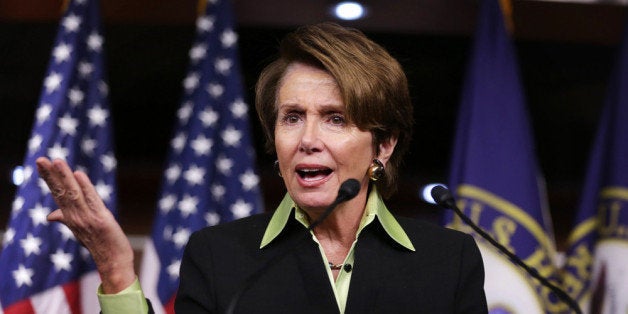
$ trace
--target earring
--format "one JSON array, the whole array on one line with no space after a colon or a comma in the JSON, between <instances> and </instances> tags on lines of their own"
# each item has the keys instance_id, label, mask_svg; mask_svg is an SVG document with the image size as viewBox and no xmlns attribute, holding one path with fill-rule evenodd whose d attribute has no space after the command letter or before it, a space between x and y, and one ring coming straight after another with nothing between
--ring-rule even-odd
<instances>
[{"instance_id":1,"label":"earring","mask_svg":"<svg viewBox=\"0 0 628 314\"><path fill-rule=\"evenodd\" d=\"M277 160L276 159L273 165L273 167L277 173L279 177L282 177L279 167L279 161Z\"/></svg>"},{"instance_id":2,"label":"earring","mask_svg":"<svg viewBox=\"0 0 628 314\"><path fill-rule=\"evenodd\" d=\"M377 159L373 159L373 161L369 168L367 172L369 177L371 181L376 181L382 178L384 174L384 167L381 161Z\"/></svg>"}]
</instances>

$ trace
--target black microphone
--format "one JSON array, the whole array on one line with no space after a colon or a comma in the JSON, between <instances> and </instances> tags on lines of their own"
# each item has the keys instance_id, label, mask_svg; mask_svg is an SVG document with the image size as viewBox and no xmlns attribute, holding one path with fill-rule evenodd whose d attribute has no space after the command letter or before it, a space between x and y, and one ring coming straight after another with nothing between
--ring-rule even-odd
<instances>
[{"instance_id":1,"label":"black microphone","mask_svg":"<svg viewBox=\"0 0 628 314\"><path fill-rule=\"evenodd\" d=\"M347 201L355 197L360 192L360 184L358 180L350 178L342 183L340 187L336 198L316 220L309 225L302 239L299 240L295 246L284 250L275 255L266 263L254 273L248 277L236 292L232 298L226 313L229 314L233 314L240 298L247 289L253 284L272 266L288 255L292 251L301 246L309 238L310 231L323 222L340 203Z\"/></svg>"},{"instance_id":2,"label":"black microphone","mask_svg":"<svg viewBox=\"0 0 628 314\"><path fill-rule=\"evenodd\" d=\"M431 193L432 197L437 204L442 207L448 209L452 209L463 221L506 256L514 263L522 268L533 277L537 279L542 284L547 287L578 314L583 314L577 302L564 291L553 284L546 278L540 275L537 270L527 265L517 256L511 252L483 230L462 212L455 203L454 197L448 189L441 185L437 185L432 188Z\"/></svg>"}]
</instances>

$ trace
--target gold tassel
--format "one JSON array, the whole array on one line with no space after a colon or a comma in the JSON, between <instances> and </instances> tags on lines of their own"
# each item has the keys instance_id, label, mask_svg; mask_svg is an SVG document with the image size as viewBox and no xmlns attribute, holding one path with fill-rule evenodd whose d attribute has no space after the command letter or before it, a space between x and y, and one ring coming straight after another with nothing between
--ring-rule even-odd
<instances>
[{"instance_id":1,"label":"gold tassel","mask_svg":"<svg viewBox=\"0 0 628 314\"><path fill-rule=\"evenodd\" d=\"M511 36L514 32L513 9L512 1L510 0L499 0L499 2L503 16L505 25L507 31Z\"/></svg>"}]
</instances>

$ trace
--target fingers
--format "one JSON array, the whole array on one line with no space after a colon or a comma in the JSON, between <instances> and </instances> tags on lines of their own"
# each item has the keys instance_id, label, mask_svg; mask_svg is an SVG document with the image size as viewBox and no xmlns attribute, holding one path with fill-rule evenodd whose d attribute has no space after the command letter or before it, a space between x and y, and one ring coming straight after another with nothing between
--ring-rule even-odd
<instances>
[{"instance_id":1,"label":"fingers","mask_svg":"<svg viewBox=\"0 0 628 314\"><path fill-rule=\"evenodd\" d=\"M84 198L84 200L88 207L92 209L102 208L106 208L106 206L97 192L94 186L89 179L85 173L78 171L74 171L74 177L78 184L80 188Z\"/></svg>"}]
</instances>

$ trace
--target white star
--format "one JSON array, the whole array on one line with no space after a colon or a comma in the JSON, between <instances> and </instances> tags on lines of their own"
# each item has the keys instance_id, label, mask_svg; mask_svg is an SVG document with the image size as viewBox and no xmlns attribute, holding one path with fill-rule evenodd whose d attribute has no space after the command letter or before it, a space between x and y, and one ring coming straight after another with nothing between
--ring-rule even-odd
<instances>
[{"instance_id":1,"label":"white star","mask_svg":"<svg viewBox=\"0 0 628 314\"><path fill-rule=\"evenodd\" d=\"M48 155L51 160L57 159L66 160L69 154L69 153L68 149L62 146L58 143L55 143L54 146L48 149Z\"/></svg>"},{"instance_id":2,"label":"white star","mask_svg":"<svg viewBox=\"0 0 628 314\"><path fill-rule=\"evenodd\" d=\"M163 239L169 241L172 239L173 231L172 226L168 225L164 227L163 234Z\"/></svg>"},{"instance_id":3,"label":"white star","mask_svg":"<svg viewBox=\"0 0 628 314\"><path fill-rule=\"evenodd\" d=\"M108 95L109 88L106 82L105 82L101 80L98 85L98 89L104 97Z\"/></svg>"},{"instance_id":4,"label":"white star","mask_svg":"<svg viewBox=\"0 0 628 314\"><path fill-rule=\"evenodd\" d=\"M230 159L223 156L222 156L218 158L216 162L216 166L221 173L225 175L229 175L231 171L231 167L233 166L233 161Z\"/></svg>"},{"instance_id":5,"label":"white star","mask_svg":"<svg viewBox=\"0 0 628 314\"><path fill-rule=\"evenodd\" d=\"M65 241L72 240L77 240L72 232L66 225L62 224L57 224L57 228L60 233L63 240Z\"/></svg>"},{"instance_id":6,"label":"white star","mask_svg":"<svg viewBox=\"0 0 628 314\"><path fill-rule=\"evenodd\" d=\"M89 36L87 40L87 44L90 50L97 52L101 51L103 43L103 37L99 34L96 32L92 32Z\"/></svg>"},{"instance_id":7,"label":"white star","mask_svg":"<svg viewBox=\"0 0 628 314\"><path fill-rule=\"evenodd\" d=\"M36 134L28 140L28 150L31 154L32 153L38 150L41 146L43 139L40 134Z\"/></svg>"},{"instance_id":8,"label":"white star","mask_svg":"<svg viewBox=\"0 0 628 314\"><path fill-rule=\"evenodd\" d=\"M187 243L191 234L191 232L186 228L180 228L172 235L172 240L176 247L180 249L180 248L184 247Z\"/></svg>"},{"instance_id":9,"label":"white star","mask_svg":"<svg viewBox=\"0 0 628 314\"><path fill-rule=\"evenodd\" d=\"M236 129L232 126L228 126L222 133L221 136L223 140L224 143L228 146L238 146L241 138L242 138L242 135L240 131Z\"/></svg>"},{"instance_id":10,"label":"white star","mask_svg":"<svg viewBox=\"0 0 628 314\"><path fill-rule=\"evenodd\" d=\"M189 53L189 56L191 60L195 63L206 56L207 47L205 45L201 44L195 44L191 49Z\"/></svg>"},{"instance_id":11,"label":"white star","mask_svg":"<svg viewBox=\"0 0 628 314\"><path fill-rule=\"evenodd\" d=\"M44 103L42 106L37 109L36 114L36 119L38 124L42 124L44 122L49 118L50 114L52 111L52 107L50 104Z\"/></svg>"},{"instance_id":12,"label":"white star","mask_svg":"<svg viewBox=\"0 0 628 314\"><path fill-rule=\"evenodd\" d=\"M13 277L18 288L24 285L29 286L33 285L32 284L32 276L34 275L34 271L33 270L29 268L25 268L24 264L20 264L18 269L13 271L12 272Z\"/></svg>"},{"instance_id":13,"label":"white star","mask_svg":"<svg viewBox=\"0 0 628 314\"><path fill-rule=\"evenodd\" d=\"M88 175L89 175L89 171L88 170L85 166L81 165L76 165L75 170L83 172Z\"/></svg>"},{"instance_id":14,"label":"white star","mask_svg":"<svg viewBox=\"0 0 628 314\"><path fill-rule=\"evenodd\" d=\"M38 181L38 185L42 194L45 195L50 194L50 190L46 183L43 179L39 178Z\"/></svg>"},{"instance_id":15,"label":"white star","mask_svg":"<svg viewBox=\"0 0 628 314\"><path fill-rule=\"evenodd\" d=\"M249 216L252 210L252 205L249 204L245 202L241 199L238 199L235 204L232 205L230 209L235 219L243 218L244 217Z\"/></svg>"},{"instance_id":16,"label":"white star","mask_svg":"<svg viewBox=\"0 0 628 314\"><path fill-rule=\"evenodd\" d=\"M213 212L207 212L205 215L205 221L206 221L208 226L212 226L217 225L220 221L220 217L217 213Z\"/></svg>"},{"instance_id":17,"label":"white star","mask_svg":"<svg viewBox=\"0 0 628 314\"><path fill-rule=\"evenodd\" d=\"M81 78L85 78L89 77L90 74L93 73L94 68L92 64L88 62L84 61L82 62L80 62L78 66L78 71L81 77Z\"/></svg>"},{"instance_id":18,"label":"white star","mask_svg":"<svg viewBox=\"0 0 628 314\"><path fill-rule=\"evenodd\" d=\"M170 195L165 196L160 199L158 204L160 209L163 214L167 214L169 212L175 207L177 200L176 196L172 194L168 194Z\"/></svg>"},{"instance_id":19,"label":"white star","mask_svg":"<svg viewBox=\"0 0 628 314\"><path fill-rule=\"evenodd\" d=\"M238 37L236 33L232 30L230 29L226 29L221 35L221 41L223 48L229 48L234 45L237 41Z\"/></svg>"},{"instance_id":20,"label":"white star","mask_svg":"<svg viewBox=\"0 0 628 314\"><path fill-rule=\"evenodd\" d=\"M104 127L105 125L106 120L109 116L109 114L108 110L104 109L99 106L96 106L96 107L89 109L87 115L89 119L91 127L92 126L97 126Z\"/></svg>"},{"instance_id":21,"label":"white star","mask_svg":"<svg viewBox=\"0 0 628 314\"><path fill-rule=\"evenodd\" d=\"M258 186L259 182L260 181L258 176L251 170L247 170L247 172L241 175L240 175L239 179L245 191L249 191L253 189Z\"/></svg>"},{"instance_id":22,"label":"white star","mask_svg":"<svg viewBox=\"0 0 628 314\"><path fill-rule=\"evenodd\" d=\"M91 254L84 246L80 246L82 247L79 247L79 253L81 256L82 260L86 262L91 260Z\"/></svg>"},{"instance_id":23,"label":"white star","mask_svg":"<svg viewBox=\"0 0 628 314\"><path fill-rule=\"evenodd\" d=\"M193 186L198 184L199 185L203 183L205 172L206 172L204 168L196 166L197 165L192 165L189 169L185 171L183 175L184 179L188 182L189 185Z\"/></svg>"},{"instance_id":24,"label":"white star","mask_svg":"<svg viewBox=\"0 0 628 314\"><path fill-rule=\"evenodd\" d=\"M187 92L191 92L193 90L198 86L200 78L198 74L196 73L191 73L183 80L183 85Z\"/></svg>"},{"instance_id":25,"label":"white star","mask_svg":"<svg viewBox=\"0 0 628 314\"><path fill-rule=\"evenodd\" d=\"M226 190L223 185L215 184L211 186L211 193L214 199L217 201L221 200L225 193L226 193Z\"/></svg>"},{"instance_id":26,"label":"white star","mask_svg":"<svg viewBox=\"0 0 628 314\"><path fill-rule=\"evenodd\" d=\"M16 197L12 204L12 210L14 214L16 214L20 212L25 202L24 198L20 196Z\"/></svg>"},{"instance_id":27,"label":"white star","mask_svg":"<svg viewBox=\"0 0 628 314\"><path fill-rule=\"evenodd\" d=\"M69 59L70 55L72 52L72 46L69 45L64 43L61 43L54 48L53 53L52 53L56 63L60 63Z\"/></svg>"},{"instance_id":28,"label":"white star","mask_svg":"<svg viewBox=\"0 0 628 314\"><path fill-rule=\"evenodd\" d=\"M197 156L208 155L213 145L213 141L212 140L207 138L202 134L199 135L199 136L190 143L191 148L192 148Z\"/></svg>"},{"instance_id":29,"label":"white star","mask_svg":"<svg viewBox=\"0 0 628 314\"><path fill-rule=\"evenodd\" d=\"M73 255L69 253L66 253L60 249L57 249L56 253L50 255L51 260L54 265L56 271L59 272L62 270L70 271L71 270L71 266L70 264L73 258Z\"/></svg>"},{"instance_id":30,"label":"white star","mask_svg":"<svg viewBox=\"0 0 628 314\"><path fill-rule=\"evenodd\" d=\"M15 230L11 228L8 228L4 234L3 239L3 245L5 248L8 244L12 243L15 235Z\"/></svg>"},{"instance_id":31,"label":"white star","mask_svg":"<svg viewBox=\"0 0 628 314\"><path fill-rule=\"evenodd\" d=\"M246 103L240 99L238 99L232 103L230 107L233 116L237 118L242 118L242 117L247 115L248 109L248 107Z\"/></svg>"},{"instance_id":32,"label":"white star","mask_svg":"<svg viewBox=\"0 0 628 314\"><path fill-rule=\"evenodd\" d=\"M33 170L32 166L25 166L23 172L23 183L30 181L30 179L33 173Z\"/></svg>"},{"instance_id":33,"label":"white star","mask_svg":"<svg viewBox=\"0 0 628 314\"><path fill-rule=\"evenodd\" d=\"M78 125L78 120L71 117L69 113L66 113L63 117L59 118L57 124L60 129L61 133L64 133L73 136L76 134L76 129Z\"/></svg>"},{"instance_id":34,"label":"white star","mask_svg":"<svg viewBox=\"0 0 628 314\"><path fill-rule=\"evenodd\" d=\"M215 99L221 96L224 92L224 88L222 85L215 83L210 83L207 88L207 92L209 93L211 97Z\"/></svg>"},{"instance_id":35,"label":"white star","mask_svg":"<svg viewBox=\"0 0 628 314\"><path fill-rule=\"evenodd\" d=\"M101 198L102 200L106 202L110 201L111 197L111 195L113 192L113 188L102 181L99 181L95 186L97 193Z\"/></svg>"},{"instance_id":36,"label":"white star","mask_svg":"<svg viewBox=\"0 0 628 314\"><path fill-rule=\"evenodd\" d=\"M186 194L183 198L179 203L178 206L179 211L180 209L181 215L185 218L189 217L188 216L197 212L197 206L199 202L198 198L190 195Z\"/></svg>"},{"instance_id":37,"label":"white star","mask_svg":"<svg viewBox=\"0 0 628 314\"><path fill-rule=\"evenodd\" d=\"M199 118L204 126L205 127L207 127L214 126L219 117L218 113L212 110L211 108L207 107L204 111L200 113Z\"/></svg>"},{"instance_id":38,"label":"white star","mask_svg":"<svg viewBox=\"0 0 628 314\"><path fill-rule=\"evenodd\" d=\"M214 26L214 21L215 21L213 17L204 16L200 18L198 18L196 23L197 29L202 30L200 31L208 32L212 30Z\"/></svg>"},{"instance_id":39,"label":"white star","mask_svg":"<svg viewBox=\"0 0 628 314\"><path fill-rule=\"evenodd\" d=\"M182 170L180 166L176 164L172 165L166 169L165 174L165 175L167 179L170 184L174 183L180 176Z\"/></svg>"},{"instance_id":40,"label":"white star","mask_svg":"<svg viewBox=\"0 0 628 314\"><path fill-rule=\"evenodd\" d=\"M82 141L81 142L81 148L83 152L84 153L89 156L92 156L97 145L97 141L88 137L84 137Z\"/></svg>"},{"instance_id":41,"label":"white star","mask_svg":"<svg viewBox=\"0 0 628 314\"><path fill-rule=\"evenodd\" d=\"M57 90L63 80L63 78L61 74L55 72L51 72L45 79L44 84L47 93L49 94Z\"/></svg>"},{"instance_id":42,"label":"white star","mask_svg":"<svg viewBox=\"0 0 628 314\"><path fill-rule=\"evenodd\" d=\"M232 66L232 62L230 59L226 58L216 58L214 65L215 71L223 75L228 75Z\"/></svg>"},{"instance_id":43,"label":"white star","mask_svg":"<svg viewBox=\"0 0 628 314\"><path fill-rule=\"evenodd\" d=\"M73 14L71 14L64 19L62 23L63 26L67 32L76 32L79 28L82 21L81 18Z\"/></svg>"},{"instance_id":44,"label":"white star","mask_svg":"<svg viewBox=\"0 0 628 314\"><path fill-rule=\"evenodd\" d=\"M188 101L181 106L177 112L177 115L181 124L186 124L193 111L193 106L192 102Z\"/></svg>"},{"instance_id":45,"label":"white star","mask_svg":"<svg viewBox=\"0 0 628 314\"><path fill-rule=\"evenodd\" d=\"M42 244L42 240L39 238L33 237L32 233L28 233L26 238L21 240L20 239L20 244L24 251L24 253L27 257L31 254L40 254L40 245Z\"/></svg>"},{"instance_id":46,"label":"white star","mask_svg":"<svg viewBox=\"0 0 628 314\"><path fill-rule=\"evenodd\" d=\"M167 272L172 280L177 280L175 279L179 278L179 273L181 261L180 260L176 260L171 263L171 264L167 266Z\"/></svg>"},{"instance_id":47,"label":"white star","mask_svg":"<svg viewBox=\"0 0 628 314\"><path fill-rule=\"evenodd\" d=\"M117 165L117 161L113 155L114 154L109 153L101 156L100 161L105 171L105 172L109 172L115 169Z\"/></svg>"},{"instance_id":48,"label":"white star","mask_svg":"<svg viewBox=\"0 0 628 314\"><path fill-rule=\"evenodd\" d=\"M34 208L30 209L29 211L29 215L31 219L34 226L36 227L40 225L48 225L48 222L46 218L47 216L50 212L50 208L44 207L39 203L37 203Z\"/></svg>"},{"instance_id":49,"label":"white star","mask_svg":"<svg viewBox=\"0 0 628 314\"><path fill-rule=\"evenodd\" d=\"M70 89L67 96L70 101L70 104L75 107L83 103L84 97L84 93L77 87L73 87L75 88Z\"/></svg>"},{"instance_id":50,"label":"white star","mask_svg":"<svg viewBox=\"0 0 628 314\"><path fill-rule=\"evenodd\" d=\"M180 133L171 141L171 145L175 152L177 153L181 153L181 152L185 146L185 145L187 138L185 134L184 133Z\"/></svg>"}]
</instances>

